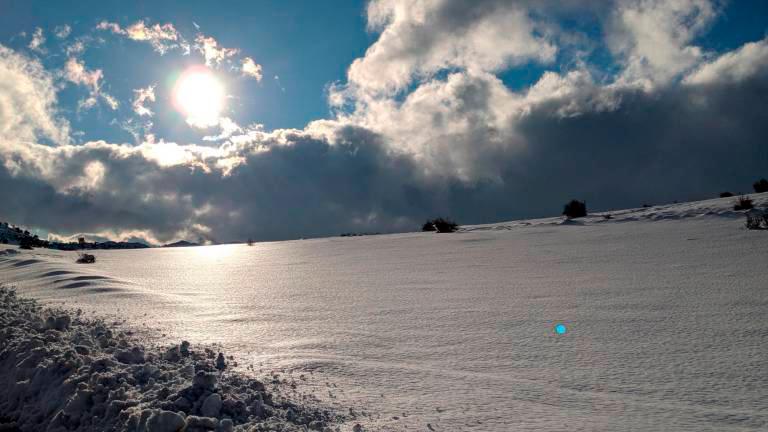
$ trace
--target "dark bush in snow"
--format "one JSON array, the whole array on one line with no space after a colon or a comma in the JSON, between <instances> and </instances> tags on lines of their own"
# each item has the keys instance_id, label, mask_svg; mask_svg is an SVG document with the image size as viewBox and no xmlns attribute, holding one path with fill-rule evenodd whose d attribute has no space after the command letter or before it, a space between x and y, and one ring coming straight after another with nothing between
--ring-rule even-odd
<instances>
[{"instance_id":1,"label":"dark bush in snow","mask_svg":"<svg viewBox=\"0 0 768 432\"><path fill-rule=\"evenodd\" d=\"M423 224L422 229L422 231L425 232L432 232L436 231L436 229L434 225L433 220L428 220Z\"/></svg>"},{"instance_id":2,"label":"dark bush in snow","mask_svg":"<svg viewBox=\"0 0 768 432\"><path fill-rule=\"evenodd\" d=\"M754 192L759 193L768 192L768 181L764 178L763 178L753 184Z\"/></svg>"},{"instance_id":3,"label":"dark bush in snow","mask_svg":"<svg viewBox=\"0 0 768 432\"><path fill-rule=\"evenodd\" d=\"M83 253L79 253L78 256L78 260L77 258L76 263L82 264L86 264L95 263L96 259L94 255Z\"/></svg>"},{"instance_id":4,"label":"dark bush in snow","mask_svg":"<svg viewBox=\"0 0 768 432\"><path fill-rule=\"evenodd\" d=\"M438 218L433 221L438 233L450 233L456 231L458 227L458 224L451 220L442 218Z\"/></svg>"},{"instance_id":5,"label":"dark bush in snow","mask_svg":"<svg viewBox=\"0 0 768 432\"><path fill-rule=\"evenodd\" d=\"M719 194L720 198L724 198L733 197L734 195L733 193L729 192L722 192Z\"/></svg>"},{"instance_id":6,"label":"dark bush in snow","mask_svg":"<svg viewBox=\"0 0 768 432\"><path fill-rule=\"evenodd\" d=\"M563 215L569 218L577 218L586 216L587 212L586 203L582 201L572 200L564 206Z\"/></svg>"},{"instance_id":7,"label":"dark bush in snow","mask_svg":"<svg viewBox=\"0 0 768 432\"><path fill-rule=\"evenodd\" d=\"M445 219L441 217L426 221L422 227L422 231L429 231L441 233L451 233L456 231L458 227L457 223L449 219Z\"/></svg>"},{"instance_id":8,"label":"dark bush in snow","mask_svg":"<svg viewBox=\"0 0 768 432\"><path fill-rule=\"evenodd\" d=\"M749 210L753 208L753 200L746 196L740 196L737 201L734 205L734 210L738 211L745 210Z\"/></svg>"}]
</instances>

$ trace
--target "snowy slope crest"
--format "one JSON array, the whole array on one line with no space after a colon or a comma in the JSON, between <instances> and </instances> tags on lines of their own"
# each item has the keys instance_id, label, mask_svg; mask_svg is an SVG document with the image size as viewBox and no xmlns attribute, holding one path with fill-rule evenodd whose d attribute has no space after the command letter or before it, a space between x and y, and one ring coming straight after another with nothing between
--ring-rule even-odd
<instances>
[{"instance_id":1,"label":"snowy slope crest","mask_svg":"<svg viewBox=\"0 0 768 432\"><path fill-rule=\"evenodd\" d=\"M728 197L699 201L669 204L594 213L589 213L586 217L575 219L568 219L562 216L558 217L513 221L489 224L462 226L461 231L507 230L515 228L530 226L563 225L592 225L610 223L640 221L656 221L714 217L727 218L737 220L744 220L746 211L733 209L739 197ZM758 211L768 211L768 193L745 195L753 201L754 208Z\"/></svg>"}]
</instances>

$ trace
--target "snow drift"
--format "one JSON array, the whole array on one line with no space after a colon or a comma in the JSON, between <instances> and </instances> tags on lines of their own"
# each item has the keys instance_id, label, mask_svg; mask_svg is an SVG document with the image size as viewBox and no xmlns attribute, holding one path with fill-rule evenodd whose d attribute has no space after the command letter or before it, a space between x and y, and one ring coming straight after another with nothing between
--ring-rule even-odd
<instances>
[{"instance_id":1,"label":"snow drift","mask_svg":"<svg viewBox=\"0 0 768 432\"><path fill-rule=\"evenodd\" d=\"M287 401L267 390L267 384L226 371L227 363L223 354L208 350L194 351L186 341L162 351L146 349L128 334L116 332L103 322L84 319L80 314L58 309L43 309L36 301L19 298L13 290L0 287L0 387L4 389L0 402L0 430L43 431L101 431L108 430L156 432L257 430L262 431L333 431L330 426L344 418L330 412Z\"/></svg>"}]
</instances>

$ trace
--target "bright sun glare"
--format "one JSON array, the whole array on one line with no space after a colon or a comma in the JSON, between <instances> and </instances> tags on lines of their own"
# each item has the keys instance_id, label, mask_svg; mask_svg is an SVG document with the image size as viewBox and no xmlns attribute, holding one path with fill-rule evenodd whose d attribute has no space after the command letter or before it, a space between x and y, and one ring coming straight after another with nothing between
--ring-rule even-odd
<instances>
[{"instance_id":1,"label":"bright sun glare","mask_svg":"<svg viewBox=\"0 0 768 432\"><path fill-rule=\"evenodd\" d=\"M223 84L205 67L194 67L184 72L176 82L173 92L174 106L187 116L187 121L190 125L203 128L211 127L217 124L225 101L225 90Z\"/></svg>"}]
</instances>

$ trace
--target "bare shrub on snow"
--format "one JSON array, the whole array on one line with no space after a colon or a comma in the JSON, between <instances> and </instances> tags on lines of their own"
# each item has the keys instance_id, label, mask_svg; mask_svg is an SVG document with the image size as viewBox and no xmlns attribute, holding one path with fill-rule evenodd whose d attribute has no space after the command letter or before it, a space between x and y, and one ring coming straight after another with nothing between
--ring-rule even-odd
<instances>
[{"instance_id":1,"label":"bare shrub on snow","mask_svg":"<svg viewBox=\"0 0 768 432\"><path fill-rule=\"evenodd\" d=\"M753 200L747 196L740 196L735 203L733 209L736 211L749 210L753 208Z\"/></svg>"},{"instance_id":2,"label":"bare shrub on snow","mask_svg":"<svg viewBox=\"0 0 768 432\"><path fill-rule=\"evenodd\" d=\"M583 201L574 200L572 200L564 206L563 215L571 219L575 218L584 217L587 215L587 210L586 203Z\"/></svg>"},{"instance_id":3,"label":"bare shrub on snow","mask_svg":"<svg viewBox=\"0 0 768 432\"><path fill-rule=\"evenodd\" d=\"M768 212L752 211L745 214L746 220L745 224L747 229L754 230L764 230L768 229Z\"/></svg>"}]
</instances>

